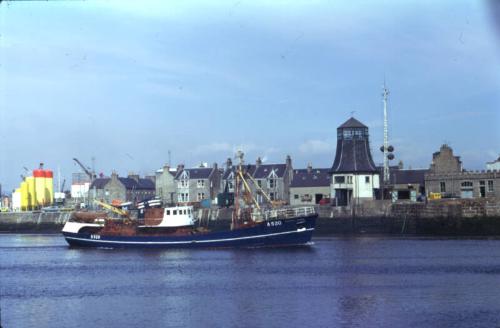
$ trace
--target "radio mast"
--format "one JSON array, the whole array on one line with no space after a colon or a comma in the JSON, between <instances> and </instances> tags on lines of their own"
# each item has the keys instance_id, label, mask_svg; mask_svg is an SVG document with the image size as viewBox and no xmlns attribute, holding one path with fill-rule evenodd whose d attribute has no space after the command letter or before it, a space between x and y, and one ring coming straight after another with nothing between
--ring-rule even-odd
<instances>
[{"instance_id":1,"label":"radio mast","mask_svg":"<svg viewBox=\"0 0 500 328\"><path fill-rule=\"evenodd\" d=\"M389 152L388 133L388 129L387 106L387 102L389 94L389 91L386 86L385 80L384 78L383 94L382 92L383 100L384 122L384 132L383 145L383 149L384 163L383 161L384 169L384 184L388 184L390 180L389 165Z\"/></svg>"}]
</instances>

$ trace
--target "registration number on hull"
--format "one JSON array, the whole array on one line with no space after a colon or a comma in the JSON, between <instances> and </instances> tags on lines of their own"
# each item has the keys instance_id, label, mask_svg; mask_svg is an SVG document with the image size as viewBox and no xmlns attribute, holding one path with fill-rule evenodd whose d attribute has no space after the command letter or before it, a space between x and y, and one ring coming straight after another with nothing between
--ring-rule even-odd
<instances>
[{"instance_id":1,"label":"registration number on hull","mask_svg":"<svg viewBox=\"0 0 500 328\"><path fill-rule=\"evenodd\" d=\"M272 222L267 222L267 227L272 227L281 226L283 224L282 221L270 221Z\"/></svg>"},{"instance_id":2,"label":"registration number on hull","mask_svg":"<svg viewBox=\"0 0 500 328\"><path fill-rule=\"evenodd\" d=\"M92 234L91 236L90 234L90 239L99 240L100 240L100 235Z\"/></svg>"}]
</instances>

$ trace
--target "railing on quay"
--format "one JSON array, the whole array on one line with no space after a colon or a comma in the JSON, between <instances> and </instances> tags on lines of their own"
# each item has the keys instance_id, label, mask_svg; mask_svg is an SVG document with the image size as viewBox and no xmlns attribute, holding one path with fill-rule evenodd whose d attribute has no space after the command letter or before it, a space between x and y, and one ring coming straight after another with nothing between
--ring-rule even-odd
<instances>
[{"instance_id":1,"label":"railing on quay","mask_svg":"<svg viewBox=\"0 0 500 328\"><path fill-rule=\"evenodd\" d=\"M265 210L261 212L256 212L252 213L252 219L255 221L278 219L286 219L298 217L305 217L314 215L317 212L313 206L304 206L302 207L290 207L286 208L274 209Z\"/></svg>"}]
</instances>

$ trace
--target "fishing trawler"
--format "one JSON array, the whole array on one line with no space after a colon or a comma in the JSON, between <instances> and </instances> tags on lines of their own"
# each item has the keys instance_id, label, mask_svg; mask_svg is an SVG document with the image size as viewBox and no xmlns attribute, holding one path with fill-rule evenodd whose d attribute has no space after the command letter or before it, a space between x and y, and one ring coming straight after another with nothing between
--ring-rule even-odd
<instances>
[{"instance_id":1,"label":"fishing trawler","mask_svg":"<svg viewBox=\"0 0 500 328\"><path fill-rule=\"evenodd\" d=\"M236 167L235 196L235 204L230 228L223 231L212 231L198 224L194 217L193 206L177 206L161 208L143 208L138 219L131 219L128 212L105 203L97 201L104 208L115 214L113 218L104 212L96 213L77 214L63 226L62 233L70 246L85 247L130 248L185 248L252 247L305 245L310 243L315 226L317 215L313 206L309 206L292 208L280 206L273 202L245 170L243 163L243 152L237 152L241 163ZM272 204L270 208L264 209L257 203L249 184L253 183L257 191L263 195Z\"/></svg>"}]
</instances>

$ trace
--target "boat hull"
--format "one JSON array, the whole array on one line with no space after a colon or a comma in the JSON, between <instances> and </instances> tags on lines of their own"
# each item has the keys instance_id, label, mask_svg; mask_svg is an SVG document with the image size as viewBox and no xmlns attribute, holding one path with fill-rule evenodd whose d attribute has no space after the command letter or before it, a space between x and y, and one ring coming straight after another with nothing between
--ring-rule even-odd
<instances>
[{"instance_id":1,"label":"boat hull","mask_svg":"<svg viewBox=\"0 0 500 328\"><path fill-rule=\"evenodd\" d=\"M81 247L124 248L213 248L236 247L270 247L308 244L311 240L314 229L317 215L290 219L267 221L251 227L219 232L197 233L179 236L147 236L143 235L127 236L109 236L96 234L63 232L64 237L70 246Z\"/></svg>"}]
</instances>

